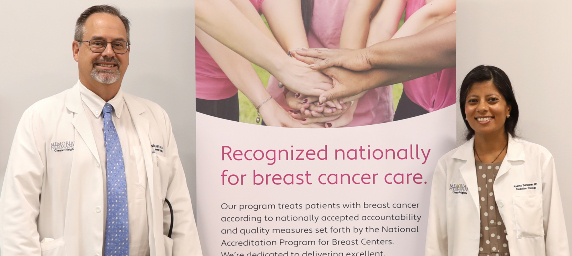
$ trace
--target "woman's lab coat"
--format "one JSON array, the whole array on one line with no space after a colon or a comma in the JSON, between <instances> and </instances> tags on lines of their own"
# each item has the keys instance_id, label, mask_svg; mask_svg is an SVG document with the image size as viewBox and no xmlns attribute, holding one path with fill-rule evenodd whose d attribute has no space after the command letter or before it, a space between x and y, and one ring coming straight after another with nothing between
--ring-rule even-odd
<instances>
[{"instance_id":1,"label":"woman's lab coat","mask_svg":"<svg viewBox=\"0 0 572 256\"><path fill-rule=\"evenodd\" d=\"M497 206L506 227L508 244L511 256L543 256L570 255L560 194L552 154L542 146L509 136L507 153L502 163L493 186ZM461 146L448 153L439 160L433 179L426 245L426 256L441 255L478 255L480 236L480 216L477 178L472 139Z\"/></svg>"},{"instance_id":2,"label":"woman's lab coat","mask_svg":"<svg viewBox=\"0 0 572 256\"><path fill-rule=\"evenodd\" d=\"M0 244L3 256L18 255L102 255L104 236L104 199L102 165L88 118L81 101L78 82L73 88L38 102L26 110L18 126L11 152L0 200ZM131 115L141 143L144 166L147 176L147 207L150 249L151 255L202 255L187 185L168 117L158 104L126 94L124 98ZM172 239L166 236L170 222L170 214L165 197L173 204L175 221Z\"/></svg>"}]
</instances>

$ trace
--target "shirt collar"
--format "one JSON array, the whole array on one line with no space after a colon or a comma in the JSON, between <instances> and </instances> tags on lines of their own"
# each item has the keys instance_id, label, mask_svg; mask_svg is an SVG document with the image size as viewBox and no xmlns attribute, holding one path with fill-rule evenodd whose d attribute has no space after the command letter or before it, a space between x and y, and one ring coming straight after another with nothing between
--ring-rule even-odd
<instances>
[{"instance_id":1,"label":"shirt collar","mask_svg":"<svg viewBox=\"0 0 572 256\"><path fill-rule=\"evenodd\" d=\"M81 82L77 82L81 85L79 88L82 100L88 107L96 118L99 118L102 113L103 108L106 102L103 99L93 92L85 87ZM124 101L123 93L121 89L120 89L114 98L113 98L107 102L113 106L114 112L117 118L120 118L123 109Z\"/></svg>"}]
</instances>

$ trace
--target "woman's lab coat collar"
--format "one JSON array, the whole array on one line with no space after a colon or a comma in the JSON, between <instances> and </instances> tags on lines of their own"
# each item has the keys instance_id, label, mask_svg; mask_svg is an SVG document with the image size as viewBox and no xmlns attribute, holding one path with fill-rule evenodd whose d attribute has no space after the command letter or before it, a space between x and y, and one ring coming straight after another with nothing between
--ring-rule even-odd
<instances>
[{"instance_id":1,"label":"woman's lab coat collar","mask_svg":"<svg viewBox=\"0 0 572 256\"><path fill-rule=\"evenodd\" d=\"M508 134L509 140L507 149L507 153L504 160L515 161L525 161L525 157L522 145L512 135ZM452 156L453 158L461 160L470 161L472 160L474 166L474 153L473 149L474 141L474 137L459 147L456 151Z\"/></svg>"}]
</instances>

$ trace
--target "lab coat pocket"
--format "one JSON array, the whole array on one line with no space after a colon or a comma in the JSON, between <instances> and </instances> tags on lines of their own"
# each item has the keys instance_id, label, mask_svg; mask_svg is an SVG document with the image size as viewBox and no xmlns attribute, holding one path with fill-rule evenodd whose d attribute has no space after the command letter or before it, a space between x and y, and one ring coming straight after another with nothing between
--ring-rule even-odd
<instances>
[{"instance_id":1,"label":"lab coat pocket","mask_svg":"<svg viewBox=\"0 0 572 256\"><path fill-rule=\"evenodd\" d=\"M54 256L63 255L65 254L64 250L65 246L64 248L65 243L63 237L56 239L55 240L51 238L44 238L41 242L40 244L41 248L41 255L44 256Z\"/></svg>"},{"instance_id":2,"label":"lab coat pocket","mask_svg":"<svg viewBox=\"0 0 572 256\"><path fill-rule=\"evenodd\" d=\"M165 256L172 256L173 254L173 240L167 236L164 235L164 240L165 252Z\"/></svg>"},{"instance_id":3,"label":"lab coat pocket","mask_svg":"<svg viewBox=\"0 0 572 256\"><path fill-rule=\"evenodd\" d=\"M542 203L542 199L541 195L527 195L525 196L514 196L513 199L515 219L515 225L517 233L517 238L536 237L544 236L543 219Z\"/></svg>"}]
</instances>

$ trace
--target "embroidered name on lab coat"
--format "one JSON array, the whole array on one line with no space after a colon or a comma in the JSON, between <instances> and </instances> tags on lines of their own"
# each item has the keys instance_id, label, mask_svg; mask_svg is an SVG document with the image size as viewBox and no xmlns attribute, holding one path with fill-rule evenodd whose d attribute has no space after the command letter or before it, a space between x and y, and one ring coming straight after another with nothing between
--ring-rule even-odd
<instances>
[{"instance_id":1,"label":"embroidered name on lab coat","mask_svg":"<svg viewBox=\"0 0 572 256\"><path fill-rule=\"evenodd\" d=\"M63 142L52 142L51 144L51 148L54 152L73 151L74 149L74 142L72 141L65 141Z\"/></svg>"},{"instance_id":2,"label":"embroidered name on lab coat","mask_svg":"<svg viewBox=\"0 0 572 256\"><path fill-rule=\"evenodd\" d=\"M537 189L537 184L539 183L524 183L526 184L514 185L514 188L517 190L522 190Z\"/></svg>"},{"instance_id":3,"label":"embroidered name on lab coat","mask_svg":"<svg viewBox=\"0 0 572 256\"><path fill-rule=\"evenodd\" d=\"M467 194L468 190L468 188L466 184L450 184L449 186L449 190L452 191L453 194Z\"/></svg>"},{"instance_id":4,"label":"embroidered name on lab coat","mask_svg":"<svg viewBox=\"0 0 572 256\"><path fill-rule=\"evenodd\" d=\"M152 144L151 147L152 147L154 151L163 152L163 146L159 145Z\"/></svg>"}]
</instances>

